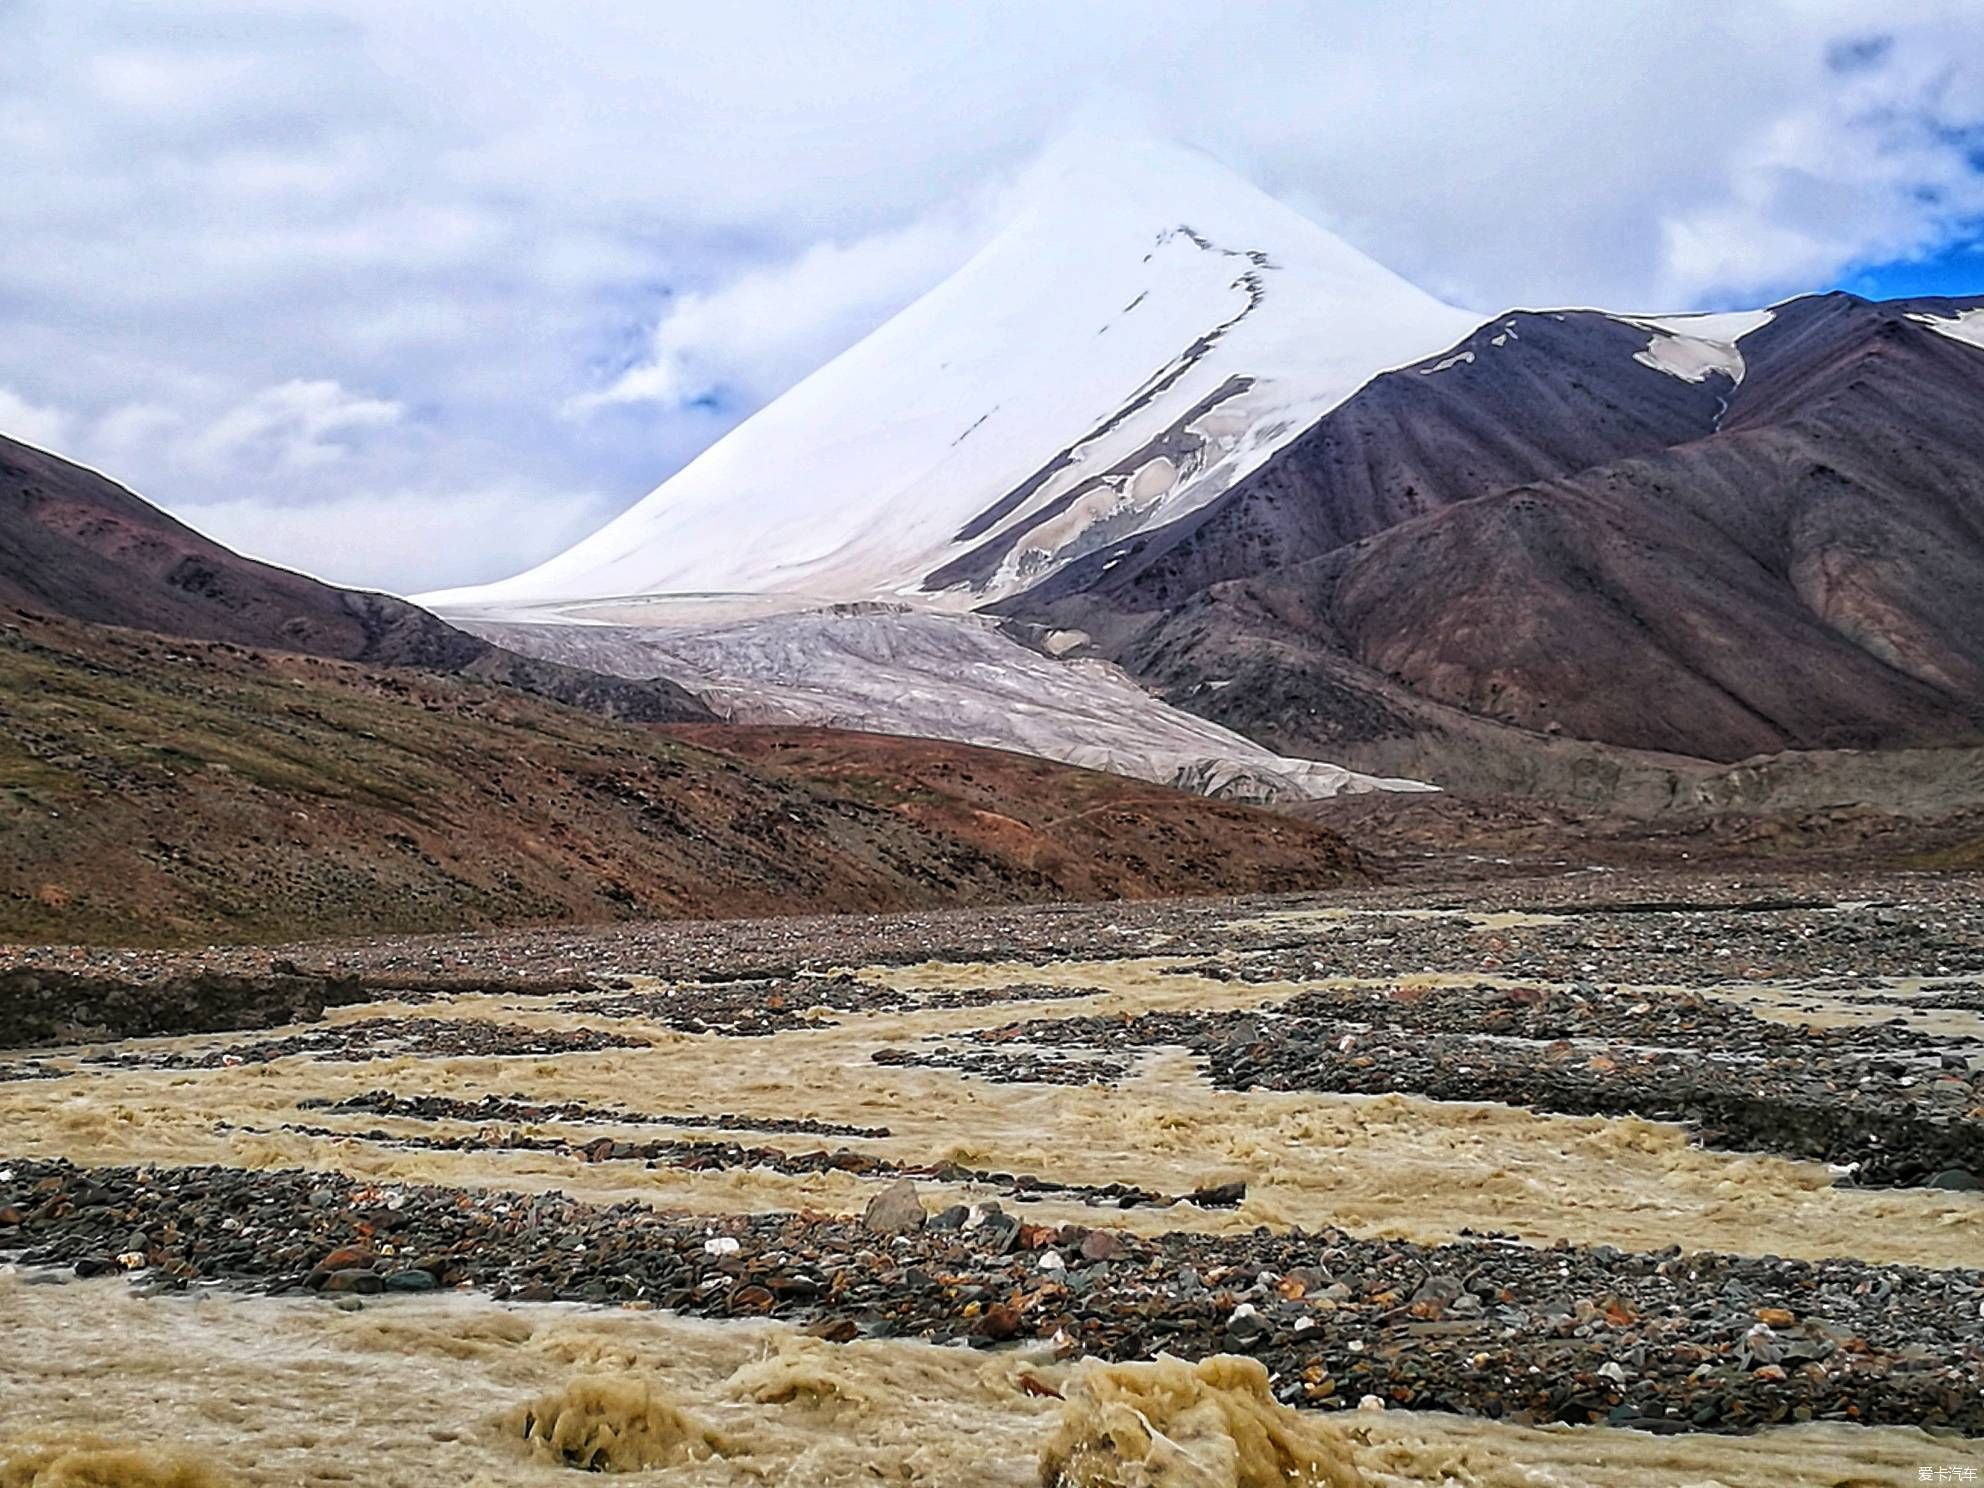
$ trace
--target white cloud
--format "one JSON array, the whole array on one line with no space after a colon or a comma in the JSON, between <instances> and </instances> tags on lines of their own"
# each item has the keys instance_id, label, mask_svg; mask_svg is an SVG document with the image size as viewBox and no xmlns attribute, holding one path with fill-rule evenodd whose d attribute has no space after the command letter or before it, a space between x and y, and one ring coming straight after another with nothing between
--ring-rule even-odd
<instances>
[{"instance_id":1,"label":"white cloud","mask_svg":"<svg viewBox=\"0 0 1984 1488\"><path fill-rule=\"evenodd\" d=\"M237 551L335 583L407 594L438 586L473 582L492 572L513 572L585 535L611 512L612 504L591 493L502 486L467 490L424 490L340 495L299 507L280 507L248 497L225 501L173 505L172 515Z\"/></svg>"},{"instance_id":2,"label":"white cloud","mask_svg":"<svg viewBox=\"0 0 1984 1488\"><path fill-rule=\"evenodd\" d=\"M1971 230L1984 211L1984 174L1973 161L1980 142L1974 122L1984 115L1984 78L1963 76L1927 46L1906 50L1867 42L1832 48L1838 79L1732 146L1718 166L1720 191L1660 222L1660 279L1669 297L1684 301L1821 285L1858 262L1901 260L1930 252Z\"/></svg>"},{"instance_id":3,"label":"white cloud","mask_svg":"<svg viewBox=\"0 0 1984 1488\"><path fill-rule=\"evenodd\" d=\"M176 409L158 404L132 403L113 408L101 417L88 432L87 441L91 456L105 468L114 472L126 469L130 463L148 456L178 436L185 423L185 416Z\"/></svg>"},{"instance_id":4,"label":"white cloud","mask_svg":"<svg viewBox=\"0 0 1984 1488\"><path fill-rule=\"evenodd\" d=\"M839 6L759 0L696 7L608 0L576 9L529 0L0 0L0 388L0 427L51 433L160 500L211 510L251 501L301 532L355 491L423 493L421 510L502 490L501 522L462 521L459 540L488 554L479 572L444 544L428 555L375 544L380 575L432 563L415 586L499 576L523 536L550 544L561 521L523 519L521 504L630 503L729 424L853 340L963 259L991 220L979 191L1089 111L1151 124L1227 161L1392 267L1459 304L1674 306L1771 298L1828 282L1865 262L1937 251L1984 217L1973 158L1984 137L1984 7L1970 0L1533 0L1270 0L1239 8L1186 0L967 0Z\"/></svg>"},{"instance_id":5,"label":"white cloud","mask_svg":"<svg viewBox=\"0 0 1984 1488\"><path fill-rule=\"evenodd\" d=\"M657 403L667 408L723 396L751 406L765 402L882 323L897 309L940 281L983 241L991 224L973 213L943 211L896 231L871 235L846 244L823 241L788 261L746 272L714 289L687 293L673 301L653 331L646 355L602 390L574 399L574 412L619 403Z\"/></svg>"},{"instance_id":6,"label":"white cloud","mask_svg":"<svg viewBox=\"0 0 1984 1488\"><path fill-rule=\"evenodd\" d=\"M525 567L580 538L610 516L618 503L596 491L553 488L515 481L465 489L429 485L385 490L369 484L402 464L367 462L366 437L404 435L405 410L398 402L352 393L332 379L297 379L266 388L198 425L170 407L140 403L121 405L93 420L29 401L0 386L0 432L100 469L196 528L237 551L334 582L401 593L479 580ZM210 471L229 495L188 500L175 496ZM311 483L319 473L332 477L329 485Z\"/></svg>"},{"instance_id":7,"label":"white cloud","mask_svg":"<svg viewBox=\"0 0 1984 1488\"><path fill-rule=\"evenodd\" d=\"M74 417L60 409L31 402L0 384L0 433L32 445L59 453L66 447L74 425Z\"/></svg>"},{"instance_id":8,"label":"white cloud","mask_svg":"<svg viewBox=\"0 0 1984 1488\"><path fill-rule=\"evenodd\" d=\"M221 415L188 441L183 454L190 465L222 475L252 461L258 469L282 472L302 471L345 459L350 453L352 436L397 424L406 412L400 403L352 393L332 379L295 380L267 388Z\"/></svg>"},{"instance_id":9,"label":"white cloud","mask_svg":"<svg viewBox=\"0 0 1984 1488\"><path fill-rule=\"evenodd\" d=\"M255 70L251 57L213 53L189 56L162 49L150 51L112 50L93 56L87 72L97 98L114 106L145 114L178 113L191 109L204 109L250 80Z\"/></svg>"}]
</instances>

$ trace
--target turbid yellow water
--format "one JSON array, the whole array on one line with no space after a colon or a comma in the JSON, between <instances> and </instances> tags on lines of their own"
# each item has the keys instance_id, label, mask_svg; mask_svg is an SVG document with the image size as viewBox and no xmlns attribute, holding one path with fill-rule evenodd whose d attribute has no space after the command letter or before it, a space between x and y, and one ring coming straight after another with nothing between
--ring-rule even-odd
<instances>
[{"instance_id":1,"label":"turbid yellow water","mask_svg":"<svg viewBox=\"0 0 1984 1488\"><path fill-rule=\"evenodd\" d=\"M141 1162L316 1167L374 1179L506 1187L717 1213L805 1207L856 1212L879 1185L844 1174L795 1177L758 1169L695 1173L526 1152L439 1152L281 1131L290 1121L414 1133L467 1131L466 1126L296 1111L298 1100L370 1091L614 1104L644 1111L798 1117L891 1129L887 1139L823 1139L737 1130L739 1139L794 1151L843 1145L915 1165L942 1160L1093 1185L1119 1181L1179 1193L1210 1177L1245 1176L1249 1193L1237 1211L1125 1210L1110 1222L1139 1230L1333 1224L1357 1233L1444 1241L1467 1229L1648 1249L1668 1246L1958 1266L1984 1256L1984 1204L1966 1193L1838 1190L1822 1166L1696 1149L1677 1127L1641 1121L1547 1117L1498 1106L1214 1090L1182 1050L1146 1053L1120 1087L997 1085L944 1070L874 1065L871 1053L1029 1017L1253 1006L1301 989L1182 975L1182 959L914 966L862 974L913 993L1040 984L1085 990L1080 999L818 1015L770 1038L719 1038L499 996L339 1009L328 1023L400 1015L614 1028L649 1040L644 1047L549 1057L315 1060L182 1071L90 1068L71 1050L48 1057L74 1074L0 1086L0 1149L94 1164ZM368 1302L362 1312L226 1293L142 1300L115 1281L44 1287L0 1279L1 1484L210 1483L553 1483L567 1479L551 1439L594 1444L597 1431L682 1484L1028 1484L1065 1407L1048 1395L1068 1366L1030 1353L981 1354L902 1343L830 1346L771 1323L704 1324L627 1311L504 1307L472 1296ZM1919 1469L1984 1465L1977 1448L1906 1431L1808 1427L1737 1440L1512 1427L1431 1415L1363 1412L1346 1418L1345 1438L1364 1482L1471 1485L1915 1483ZM1072 1201L1025 1205L1029 1218L1093 1220L1095 1211ZM547 1125L538 1134L653 1136L669 1129ZM126 1044L129 1049L211 1049L231 1040L211 1037ZM1149 1488L1223 1480L1148 1477Z\"/></svg>"},{"instance_id":2,"label":"turbid yellow water","mask_svg":"<svg viewBox=\"0 0 1984 1488\"><path fill-rule=\"evenodd\" d=\"M1038 1482L1038 1461L1065 1408L1038 1389L1063 1390L1071 1368L1038 1351L977 1352L902 1342L821 1343L775 1323L695 1323L654 1314L548 1305L509 1307L471 1296L376 1301L349 1315L318 1301L246 1299L226 1294L140 1300L115 1280L43 1288L0 1277L0 1463L90 1458L121 1450L159 1476L71 1477L61 1482L155 1488L182 1467L188 1484L301 1484L321 1488L570 1483L574 1470L525 1436L526 1414L560 1398L587 1400L599 1418L625 1425L629 1397L661 1402L719 1450L671 1450L660 1432L657 1481L706 1488L913 1484L1021 1488ZM1604 1428L1523 1429L1434 1414L1359 1411L1325 1418L1366 1484L1491 1488L1915 1484L1920 1468L1984 1468L1984 1449L1910 1430L1806 1426L1742 1438L1659 1437ZM1216 1482L1178 1475L1151 1488Z\"/></svg>"},{"instance_id":3,"label":"turbid yellow water","mask_svg":"<svg viewBox=\"0 0 1984 1488\"><path fill-rule=\"evenodd\" d=\"M725 1213L773 1208L859 1209L875 1185L844 1174L789 1176L758 1169L695 1173L526 1152L435 1152L280 1131L288 1122L412 1133L465 1127L296 1112L297 1100L374 1090L471 1098L490 1093L617 1104L647 1111L761 1114L890 1128L890 1139L829 1141L917 1165L943 1160L1079 1183L1129 1182L1163 1192L1186 1192L1211 1175L1247 1177L1248 1200L1234 1212L1126 1211L1126 1226L1245 1230L1257 1225L1337 1225L1357 1233L1440 1241L1467 1229L1649 1249L1665 1246L1954 1265L1984 1256L1984 1206L1963 1193L1837 1189L1823 1165L1700 1150L1675 1126L1629 1119L1551 1117L1496 1105L1212 1089L1182 1051L1155 1052L1122 1087L998 1085L942 1070L874 1065L872 1051L1033 1016L1250 1006L1299 991L1295 984L1245 984L1177 974L1173 960L915 967L877 974L898 987L952 990L1031 984L1095 988L1083 999L831 1016L768 1038L720 1038L484 996L408 1008L384 1003L338 1010L330 1023L393 1015L492 1018L544 1027L608 1026L653 1040L651 1046L542 1058L401 1058L347 1064L295 1057L268 1064L188 1071L88 1069L69 1079L0 1085L0 1121L9 1151L96 1164L151 1162L335 1169L371 1179L502 1186ZM1029 1205L1043 1220L1093 1216L1078 1203ZM737 1136L798 1152L822 1145L820 1138ZM201 1037L128 1047L205 1049L226 1041Z\"/></svg>"}]
</instances>

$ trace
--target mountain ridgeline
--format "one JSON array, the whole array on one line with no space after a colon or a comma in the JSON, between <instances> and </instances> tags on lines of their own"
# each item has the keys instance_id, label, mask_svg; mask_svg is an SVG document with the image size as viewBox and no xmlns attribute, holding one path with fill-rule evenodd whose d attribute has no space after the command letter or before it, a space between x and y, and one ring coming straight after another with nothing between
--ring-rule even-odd
<instances>
[{"instance_id":1,"label":"mountain ridgeline","mask_svg":"<svg viewBox=\"0 0 1984 1488\"><path fill-rule=\"evenodd\" d=\"M468 635L404 600L338 588L229 552L100 475L25 445L0 441L0 938L167 943L663 917L703 918L1330 887L1362 874L1357 854L1325 826L1014 754L859 734L714 729L709 710L669 680L617 678L515 653Z\"/></svg>"},{"instance_id":2,"label":"mountain ridgeline","mask_svg":"<svg viewBox=\"0 0 1984 1488\"><path fill-rule=\"evenodd\" d=\"M489 680L620 719L748 723L811 724L986 744L1266 801L1422 788L1645 808L1717 807L1739 762L1871 750L1942 751L1976 798L1984 706L1984 300L1809 295L1751 311L1664 315L1519 309L1486 319L1441 303L1202 155L1140 148L1107 158L1060 152L1021 193L1013 221L949 279L781 396L597 533L522 575L426 597L440 617L398 599L338 589L228 553L92 473L0 440L0 601L79 620Z\"/></svg>"},{"instance_id":3,"label":"mountain ridgeline","mask_svg":"<svg viewBox=\"0 0 1984 1488\"><path fill-rule=\"evenodd\" d=\"M1151 692L1286 757L1488 794L1666 797L1676 771L1786 753L1979 744L1984 732L1984 301L1802 296L1762 310L1666 315L1527 309L1485 318L1445 306L1202 156L1142 151L1058 165L993 243L945 283L784 395L591 539L516 579L432 598L479 634L565 660L562 626L504 629L549 610L626 625L683 629L692 596L743 592L789 609L868 600L1001 616L1064 657L1116 663ZM754 677L697 636L700 670L748 710ZM927 732L929 707L866 711L863 726Z\"/></svg>"},{"instance_id":4,"label":"mountain ridgeline","mask_svg":"<svg viewBox=\"0 0 1984 1488\"><path fill-rule=\"evenodd\" d=\"M1421 766L1469 733L1468 724L1726 762L1778 751L1937 745L1978 740L1984 705L1984 349L1964 336L1963 303L1877 302L1835 293L1792 300L1742 326L1722 366L1662 356L1660 328L1595 312L1517 313L1489 322L1453 350L1377 377L1234 488L1186 518L1087 557L999 608L1040 623L1073 628L1169 698L1283 750L1321 750L1361 768Z\"/></svg>"},{"instance_id":5,"label":"mountain ridgeline","mask_svg":"<svg viewBox=\"0 0 1984 1488\"><path fill-rule=\"evenodd\" d=\"M237 554L184 525L113 480L32 446L0 437L0 603L42 615L322 657L464 675L632 722L707 721L709 711L673 683L609 678L505 650L456 628L401 598L338 587Z\"/></svg>"}]
</instances>

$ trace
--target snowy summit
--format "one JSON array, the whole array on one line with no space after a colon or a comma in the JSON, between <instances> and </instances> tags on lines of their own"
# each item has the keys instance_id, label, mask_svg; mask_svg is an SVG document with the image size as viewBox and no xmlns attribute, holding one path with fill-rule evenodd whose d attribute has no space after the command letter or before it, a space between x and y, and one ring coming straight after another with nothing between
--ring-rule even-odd
<instances>
[{"instance_id":1,"label":"snowy summit","mask_svg":"<svg viewBox=\"0 0 1984 1488\"><path fill-rule=\"evenodd\" d=\"M423 601L455 612L655 594L774 593L827 601L883 597L967 609L1025 588L1078 556L1180 516L1214 498L1378 372L1431 354L1466 334L1480 319L1439 302L1206 156L1170 145L1064 142L1031 172L1010 225L949 279L745 422L644 499L567 552L506 581L426 595Z\"/></svg>"}]
</instances>

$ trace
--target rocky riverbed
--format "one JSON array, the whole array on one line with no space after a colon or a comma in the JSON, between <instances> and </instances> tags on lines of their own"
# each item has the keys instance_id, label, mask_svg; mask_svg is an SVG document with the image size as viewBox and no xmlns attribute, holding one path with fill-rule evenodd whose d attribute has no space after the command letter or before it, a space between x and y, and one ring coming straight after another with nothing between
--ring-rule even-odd
<instances>
[{"instance_id":1,"label":"rocky riverbed","mask_svg":"<svg viewBox=\"0 0 1984 1488\"><path fill-rule=\"evenodd\" d=\"M1426 888L1313 898L361 942L189 956L25 948L0 957L33 978L35 1020L0 1058L0 1457L130 1450L58 1364L72 1329L105 1359L130 1340L126 1420L161 1463L182 1443L213 1482L350 1481L332 1419L362 1431L366 1409L293 1380L258 1451L229 1451L228 1406L186 1382L145 1394L148 1339L186 1356L223 1357L237 1319L267 1318L284 1369L338 1371L350 1329L370 1329L382 1374L418 1372L448 1430L378 1436L362 1476L372 1482L522 1481L619 1459L558 1457L525 1396L624 1402L701 1425L662 1454L691 1483L1030 1482L1055 1421L1148 1360L1235 1356L1266 1371L1256 1405L1329 1422L1366 1483L1894 1482L1984 1466L1984 1021L1974 1004L1984 938L1974 887L1954 880L1626 883L1576 874L1457 904ZM737 1384L753 1352L815 1380L790 1396ZM197 976L230 977L238 1013L189 1011L182 990ZM1192 1390L1248 1389L1224 1364ZM61 1007L62 985L85 990L95 1014ZM960 1430L986 1444L976 1455L938 1446Z\"/></svg>"},{"instance_id":2,"label":"rocky riverbed","mask_svg":"<svg viewBox=\"0 0 1984 1488\"><path fill-rule=\"evenodd\" d=\"M1541 1422L1732 1430L1818 1419L1984 1433L1984 1272L1682 1252L1624 1253L1612 1247L1542 1248L1485 1240L1433 1246L1353 1237L1335 1229L1211 1237L1184 1229L1146 1237L1081 1224L1034 1225L990 1200L928 1213L905 1186L882 1191L860 1221L763 1214L716 1221L620 1207L421 1186L383 1188L319 1174L206 1168L92 1169L23 1161L0 1191L0 1235L29 1267L69 1266L80 1277L137 1272L157 1291L208 1280L350 1297L468 1286L523 1300L639 1304L702 1317L781 1316L827 1338L906 1337L986 1348L1026 1337L1113 1361L1237 1352L1261 1358L1287 1404L1341 1407L1372 1393L1391 1405Z\"/></svg>"}]
</instances>

